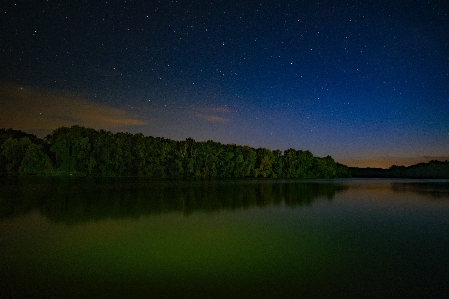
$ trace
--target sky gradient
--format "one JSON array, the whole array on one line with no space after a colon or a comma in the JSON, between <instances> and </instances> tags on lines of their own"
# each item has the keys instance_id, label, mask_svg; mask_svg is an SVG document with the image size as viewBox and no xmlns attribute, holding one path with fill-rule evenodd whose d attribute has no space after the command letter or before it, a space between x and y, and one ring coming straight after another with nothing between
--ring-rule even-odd
<instances>
[{"instance_id":1,"label":"sky gradient","mask_svg":"<svg viewBox=\"0 0 449 299\"><path fill-rule=\"evenodd\" d=\"M42 137L60 126L80 125L114 131L125 131L180 140L190 137L198 141L207 140L283 150L290 148L309 150L316 156L331 156L338 162L351 166L388 167L392 165L409 165L434 159L449 160L449 3L445 1L369 1L42 1L8 1L0 7L0 62L0 127L19 129Z\"/></svg>"}]
</instances>

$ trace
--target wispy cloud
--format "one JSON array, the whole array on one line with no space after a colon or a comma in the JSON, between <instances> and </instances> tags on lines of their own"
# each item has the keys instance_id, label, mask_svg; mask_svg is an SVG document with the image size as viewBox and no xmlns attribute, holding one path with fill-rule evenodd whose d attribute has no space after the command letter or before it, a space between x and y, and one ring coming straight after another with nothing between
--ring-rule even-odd
<instances>
[{"instance_id":1,"label":"wispy cloud","mask_svg":"<svg viewBox=\"0 0 449 299\"><path fill-rule=\"evenodd\" d=\"M213 108L204 108L198 109L193 113L195 117L209 122L220 123L227 123L231 121L230 114L234 111L226 107L215 107Z\"/></svg>"},{"instance_id":2,"label":"wispy cloud","mask_svg":"<svg viewBox=\"0 0 449 299\"><path fill-rule=\"evenodd\" d=\"M228 118L218 116L214 115L210 115L201 113L195 113L195 117L196 116L201 119L211 122L220 123L226 123L230 121L230 119Z\"/></svg>"},{"instance_id":3,"label":"wispy cloud","mask_svg":"<svg viewBox=\"0 0 449 299\"><path fill-rule=\"evenodd\" d=\"M39 131L52 130L58 127L75 125L75 124L98 129L117 129L124 126L137 125L145 125L145 121L135 118L126 111L106 105L94 103L75 95L56 90L41 89L5 83L0 83L0 127L18 129L26 131Z\"/></svg>"}]
</instances>

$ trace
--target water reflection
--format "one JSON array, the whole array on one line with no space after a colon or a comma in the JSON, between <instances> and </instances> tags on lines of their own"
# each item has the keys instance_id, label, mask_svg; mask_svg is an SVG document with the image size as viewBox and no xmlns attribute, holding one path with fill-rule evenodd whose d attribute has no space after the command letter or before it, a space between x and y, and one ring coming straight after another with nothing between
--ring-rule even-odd
<instances>
[{"instance_id":1,"label":"water reflection","mask_svg":"<svg viewBox=\"0 0 449 299\"><path fill-rule=\"evenodd\" d=\"M449 181L445 180L429 180L425 181L416 181L392 182L391 187L392 191L399 193L405 193L410 192L417 193L421 195L424 195L429 198L436 199L449 199Z\"/></svg>"},{"instance_id":2,"label":"water reflection","mask_svg":"<svg viewBox=\"0 0 449 299\"><path fill-rule=\"evenodd\" d=\"M147 181L131 179L103 179L99 180L69 179L16 178L3 182L0 186L0 218L22 215L32 210L37 209L51 221L70 224L86 221L106 219L135 218L146 215L173 212L181 212L187 216L195 212L214 212L224 210L234 210L283 205L288 207L309 206L318 198L332 200L337 192L345 190L346 186L328 181L241 180L185 181Z\"/></svg>"},{"instance_id":3,"label":"water reflection","mask_svg":"<svg viewBox=\"0 0 449 299\"><path fill-rule=\"evenodd\" d=\"M449 291L447 284L449 241L447 188L441 182L386 180L285 181L268 180L204 181L135 181L131 179L109 180L43 180L37 179L13 180L0 185L0 207L2 212L0 222L0 297L15 298L283 298L446 298ZM430 200L435 193L445 200Z\"/></svg>"}]
</instances>

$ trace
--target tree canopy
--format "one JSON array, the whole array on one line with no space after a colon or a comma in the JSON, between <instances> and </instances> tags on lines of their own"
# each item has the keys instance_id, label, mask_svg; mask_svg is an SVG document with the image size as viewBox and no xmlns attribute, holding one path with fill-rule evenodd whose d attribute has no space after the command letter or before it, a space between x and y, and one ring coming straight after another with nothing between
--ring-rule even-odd
<instances>
[{"instance_id":1,"label":"tree canopy","mask_svg":"<svg viewBox=\"0 0 449 299\"><path fill-rule=\"evenodd\" d=\"M10 129L0 129L0 174L5 175L41 175L109 177L129 176L155 178L319 178L350 177L349 168L336 162L329 156L322 158L316 157L309 151L296 150L291 148L284 151L229 144L222 144L211 140L198 142L190 138L180 141L163 138L120 132L116 133L77 126L58 128L42 140L33 135Z\"/></svg>"}]
</instances>

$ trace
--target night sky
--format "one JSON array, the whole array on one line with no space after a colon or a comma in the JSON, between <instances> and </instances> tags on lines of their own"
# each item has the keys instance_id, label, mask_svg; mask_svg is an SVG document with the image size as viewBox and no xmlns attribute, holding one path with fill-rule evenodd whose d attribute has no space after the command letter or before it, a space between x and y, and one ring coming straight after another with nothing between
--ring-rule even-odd
<instances>
[{"instance_id":1,"label":"night sky","mask_svg":"<svg viewBox=\"0 0 449 299\"><path fill-rule=\"evenodd\" d=\"M123 131L180 140L190 137L198 141L213 140L219 142L284 150L291 148L310 151L316 156L331 156L338 162L351 166L389 167L393 164L408 165L435 159L449 160L449 1L435 1L274 1L1 1L0 11L0 127L19 129L43 137L57 127L76 124L115 132Z\"/></svg>"}]
</instances>

